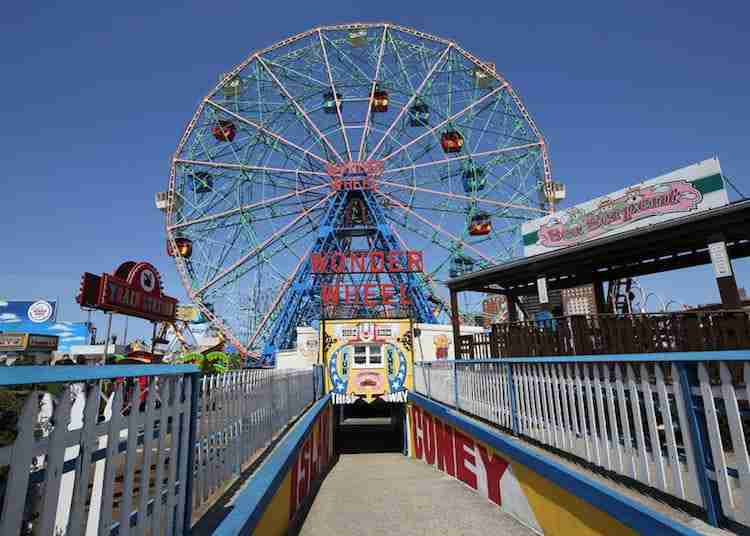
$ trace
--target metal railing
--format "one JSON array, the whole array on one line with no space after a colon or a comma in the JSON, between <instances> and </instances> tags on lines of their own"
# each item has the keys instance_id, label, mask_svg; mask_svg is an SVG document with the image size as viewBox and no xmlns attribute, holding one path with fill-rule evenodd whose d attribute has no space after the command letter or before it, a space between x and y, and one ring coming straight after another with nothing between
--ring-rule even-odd
<instances>
[{"instance_id":1,"label":"metal railing","mask_svg":"<svg viewBox=\"0 0 750 536\"><path fill-rule=\"evenodd\" d=\"M193 505L198 515L204 507L209 506L238 479L241 473L288 423L301 414L316 398L313 370L293 370L250 369L200 378L197 418L198 422L198 435L195 454L195 483L193 489Z\"/></svg>"},{"instance_id":2,"label":"metal railing","mask_svg":"<svg viewBox=\"0 0 750 536\"><path fill-rule=\"evenodd\" d=\"M6 447L0 443L0 534L5 535L173 535L186 534L200 509L204 510L231 485L273 439L314 400L322 397L319 369L297 371L251 369L201 377L196 367L188 365L99 366L95 367L2 367L0 374L0 418L6 419L11 411L19 414L13 438L10 430L2 430ZM12 400L18 401L19 412L10 408Z\"/></svg>"},{"instance_id":3,"label":"metal railing","mask_svg":"<svg viewBox=\"0 0 750 536\"><path fill-rule=\"evenodd\" d=\"M744 311L707 311L694 312L651 313L620 315L576 315L545 320L493 324L488 332L461 336L457 348L459 359L486 359L504 357L611 354L744 349L750 349L750 315Z\"/></svg>"},{"instance_id":4,"label":"metal railing","mask_svg":"<svg viewBox=\"0 0 750 536\"><path fill-rule=\"evenodd\" d=\"M498 360L416 362L414 391L497 425L519 436L584 460L597 467L633 480L704 509L710 522L715 525L730 522L750 525L750 464L747 429L750 413L750 352L738 351L568 357L514 358Z\"/></svg>"}]
</instances>

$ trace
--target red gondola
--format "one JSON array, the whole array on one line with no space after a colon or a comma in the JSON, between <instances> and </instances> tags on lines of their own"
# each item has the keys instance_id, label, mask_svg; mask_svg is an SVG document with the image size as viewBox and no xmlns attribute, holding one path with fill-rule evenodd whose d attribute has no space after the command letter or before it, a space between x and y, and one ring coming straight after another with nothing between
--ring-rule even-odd
<instances>
[{"instance_id":1,"label":"red gondola","mask_svg":"<svg viewBox=\"0 0 750 536\"><path fill-rule=\"evenodd\" d=\"M231 121L225 120L219 120L212 129L212 133L215 138L219 141L227 141L231 142L235 137L236 133L236 129L235 125Z\"/></svg>"},{"instance_id":2,"label":"red gondola","mask_svg":"<svg viewBox=\"0 0 750 536\"><path fill-rule=\"evenodd\" d=\"M171 243L168 239L167 244L167 252L168 256L173 257L179 256L185 258L190 258L192 254L192 241L187 238L179 237L175 239L176 249L176 252L172 247Z\"/></svg>"},{"instance_id":3,"label":"red gondola","mask_svg":"<svg viewBox=\"0 0 750 536\"><path fill-rule=\"evenodd\" d=\"M481 236L488 235L492 230L492 225L490 216L486 213L482 212L476 214L471 218L468 231L471 236Z\"/></svg>"},{"instance_id":4,"label":"red gondola","mask_svg":"<svg viewBox=\"0 0 750 536\"><path fill-rule=\"evenodd\" d=\"M387 91L381 90L377 85L373 94L373 98L371 107L371 111L379 113L386 112L388 109L389 97Z\"/></svg>"},{"instance_id":5,"label":"red gondola","mask_svg":"<svg viewBox=\"0 0 750 536\"><path fill-rule=\"evenodd\" d=\"M464 142L463 136L457 131L453 130L450 130L443 133L441 137L441 145L445 153L455 153L460 152L463 146Z\"/></svg>"}]
</instances>

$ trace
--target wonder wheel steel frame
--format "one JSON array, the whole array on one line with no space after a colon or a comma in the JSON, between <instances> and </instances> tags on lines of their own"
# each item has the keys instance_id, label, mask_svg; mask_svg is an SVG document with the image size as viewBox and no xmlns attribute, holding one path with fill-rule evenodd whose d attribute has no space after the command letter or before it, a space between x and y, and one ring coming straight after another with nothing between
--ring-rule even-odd
<instances>
[{"instance_id":1,"label":"wonder wheel steel frame","mask_svg":"<svg viewBox=\"0 0 750 536\"><path fill-rule=\"evenodd\" d=\"M175 257L177 268L191 299L241 353L273 365L275 353L294 345L298 325L315 325L322 311L320 285L329 282L358 285L368 281L406 286L416 322L438 322L445 299L437 284L460 272L484 268L521 255L520 223L547 214L538 201L538 191L552 182L546 143L511 85L503 76L452 41L393 24L352 24L315 28L258 51L227 73L202 101L181 138L172 162L166 217L167 238L172 250L189 241L193 254ZM426 264L424 273L323 275L312 273L310 254L351 250L422 251ZM353 193L334 188L330 169L350 164L378 163L377 187ZM365 214L355 230L350 222L353 208Z\"/></svg>"}]
</instances>

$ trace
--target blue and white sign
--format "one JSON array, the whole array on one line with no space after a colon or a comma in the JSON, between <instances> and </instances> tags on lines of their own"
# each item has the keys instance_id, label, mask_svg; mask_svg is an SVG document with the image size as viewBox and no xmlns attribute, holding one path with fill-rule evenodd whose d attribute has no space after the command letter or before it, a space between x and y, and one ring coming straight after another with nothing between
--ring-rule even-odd
<instances>
[{"instance_id":1,"label":"blue and white sign","mask_svg":"<svg viewBox=\"0 0 750 536\"><path fill-rule=\"evenodd\" d=\"M10 301L0 300L0 331L19 331L11 324L17 324L23 322L31 322L37 324L54 323L56 319L56 301L45 300L23 301Z\"/></svg>"}]
</instances>

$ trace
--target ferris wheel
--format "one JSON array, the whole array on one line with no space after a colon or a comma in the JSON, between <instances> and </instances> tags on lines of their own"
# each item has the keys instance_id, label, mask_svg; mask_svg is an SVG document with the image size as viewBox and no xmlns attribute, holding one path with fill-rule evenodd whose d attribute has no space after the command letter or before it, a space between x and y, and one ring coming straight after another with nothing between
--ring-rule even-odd
<instances>
[{"instance_id":1,"label":"ferris wheel","mask_svg":"<svg viewBox=\"0 0 750 536\"><path fill-rule=\"evenodd\" d=\"M169 187L161 200L166 215L167 249L175 262L190 297L241 352L271 361L275 352L293 345L296 326L315 323L321 312L320 284L335 279L341 283L382 282L384 274L323 276L312 272L310 257L328 251L421 251L425 262L422 273L386 274L409 293L417 321L438 322L444 300L438 283L463 274L510 260L521 253L520 223L548 213L543 198L551 183L548 152L541 135L512 86L488 63L482 62L453 41L385 22L314 28L256 52L224 76L201 103L185 131L173 158Z\"/></svg>"}]
</instances>

